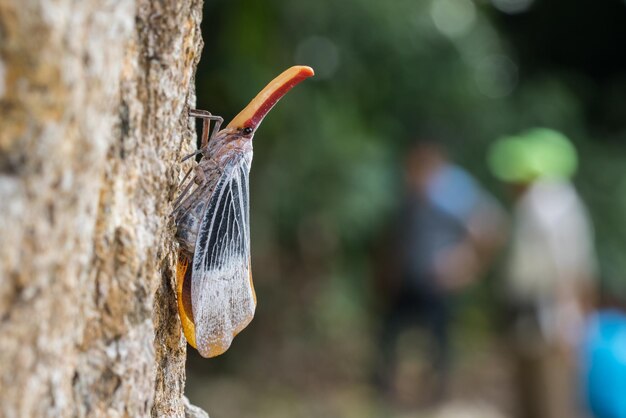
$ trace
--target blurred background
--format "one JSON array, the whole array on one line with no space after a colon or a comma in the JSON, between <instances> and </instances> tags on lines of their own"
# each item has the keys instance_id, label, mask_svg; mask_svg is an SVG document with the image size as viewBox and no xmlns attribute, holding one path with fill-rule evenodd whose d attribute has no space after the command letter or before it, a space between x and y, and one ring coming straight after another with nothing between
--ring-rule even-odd
<instances>
[{"instance_id":1,"label":"blurred background","mask_svg":"<svg viewBox=\"0 0 626 418\"><path fill-rule=\"evenodd\" d=\"M266 83L291 64L311 65L317 74L294 89L270 113L256 135L251 178L252 267L258 302L256 317L225 355L206 361L190 349L186 391L192 402L208 410L212 418L261 417L626 417L626 407L613 393L626 393L626 333L621 308L626 298L626 181L624 145L626 134L626 3L621 0L393 0L293 1L207 0L203 25L205 47L196 78L199 107L231 120ZM547 132L546 140L561 144L544 173L534 163L550 152L519 150L509 143L531 143Z\"/></svg>"}]
</instances>

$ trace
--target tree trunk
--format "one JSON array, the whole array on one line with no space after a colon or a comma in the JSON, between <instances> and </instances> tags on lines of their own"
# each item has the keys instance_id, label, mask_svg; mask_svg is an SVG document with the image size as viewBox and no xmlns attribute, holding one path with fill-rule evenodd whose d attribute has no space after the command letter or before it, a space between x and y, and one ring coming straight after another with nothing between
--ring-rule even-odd
<instances>
[{"instance_id":1,"label":"tree trunk","mask_svg":"<svg viewBox=\"0 0 626 418\"><path fill-rule=\"evenodd\" d=\"M0 417L130 416L185 416L183 387L186 350L176 309L173 267L176 258L170 213L181 171L179 158L194 148L194 130L186 111L195 102L193 76L202 46L200 27L202 0L119 0L0 0Z\"/></svg>"}]
</instances>

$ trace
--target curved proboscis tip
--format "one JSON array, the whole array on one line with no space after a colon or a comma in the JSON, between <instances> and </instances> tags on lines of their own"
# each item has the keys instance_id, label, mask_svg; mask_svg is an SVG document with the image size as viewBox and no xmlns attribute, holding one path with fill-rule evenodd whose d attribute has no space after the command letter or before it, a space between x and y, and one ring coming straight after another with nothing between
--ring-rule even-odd
<instances>
[{"instance_id":1,"label":"curved proboscis tip","mask_svg":"<svg viewBox=\"0 0 626 418\"><path fill-rule=\"evenodd\" d=\"M286 70L270 82L229 124L228 127L233 128L250 128L255 131L263 119L276 103L293 87L305 79L314 75L314 70L308 66L292 66Z\"/></svg>"}]
</instances>

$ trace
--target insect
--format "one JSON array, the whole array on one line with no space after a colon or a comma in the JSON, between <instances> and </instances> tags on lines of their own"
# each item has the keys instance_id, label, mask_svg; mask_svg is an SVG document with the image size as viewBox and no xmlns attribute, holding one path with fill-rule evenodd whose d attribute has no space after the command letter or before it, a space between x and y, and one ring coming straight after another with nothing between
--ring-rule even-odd
<instances>
[{"instance_id":1,"label":"insect","mask_svg":"<svg viewBox=\"0 0 626 418\"><path fill-rule=\"evenodd\" d=\"M200 149L182 160L201 155L199 162L186 173L181 184L181 192L174 204L173 216L177 227L176 238L180 246L176 271L178 307L184 334L188 342L204 357L213 357L221 354L229 348L234 337L246 327L252 319L256 308L256 298L252 281L250 260L249 195L249 173L253 154L252 139L260 123L275 104L295 85L314 74L313 70L306 66L294 66L285 71L269 83L225 128L220 129L224 119L202 110L190 110L189 115L203 120Z\"/></svg>"}]
</instances>

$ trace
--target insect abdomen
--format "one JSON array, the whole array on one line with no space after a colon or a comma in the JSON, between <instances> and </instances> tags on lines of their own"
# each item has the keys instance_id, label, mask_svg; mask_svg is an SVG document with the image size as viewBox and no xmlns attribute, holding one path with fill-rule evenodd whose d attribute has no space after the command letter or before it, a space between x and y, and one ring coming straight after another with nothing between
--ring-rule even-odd
<instances>
[{"instance_id":1,"label":"insect abdomen","mask_svg":"<svg viewBox=\"0 0 626 418\"><path fill-rule=\"evenodd\" d=\"M194 254L195 250L197 236L206 203L204 200L199 200L194 203L192 208L185 213L177 216L176 221L177 230L176 237L183 250L189 254Z\"/></svg>"}]
</instances>

